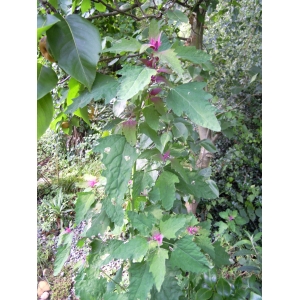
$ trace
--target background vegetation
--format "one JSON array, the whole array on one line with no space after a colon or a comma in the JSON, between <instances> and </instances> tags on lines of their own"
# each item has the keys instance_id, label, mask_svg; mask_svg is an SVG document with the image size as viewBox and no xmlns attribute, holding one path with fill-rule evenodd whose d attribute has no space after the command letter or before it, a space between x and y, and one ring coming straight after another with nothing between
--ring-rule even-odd
<instances>
[{"instance_id":1,"label":"background vegetation","mask_svg":"<svg viewBox=\"0 0 300 300\"><path fill-rule=\"evenodd\" d=\"M38 104L43 101L38 111L38 229L60 237L54 270L55 275L61 271L70 249L70 236L64 229L76 227L81 220L92 221L92 230L86 229L82 242L90 244L92 248L87 264L74 271L77 275L75 289L80 299L95 299L100 296L106 299L133 299L137 295L154 299L233 299L261 299L262 267L261 255L262 205L261 180L262 100L261 43L261 1L156 1L154 7L147 7L148 2L116 3L108 1L38 2L38 73L49 72L53 85L47 90L42 80ZM216 109L214 114L221 130L208 121L206 125L210 130L205 138L198 134L200 124L195 124L192 113L172 114L177 108L169 103L168 110L154 106L149 100L145 106L140 101L149 93L148 86L136 91L121 110L109 101L114 97L115 79L122 83L118 89L125 93L122 78L135 76L132 68L141 66L140 58L150 61L156 50L140 51L141 45L149 43L148 38L159 29L162 34L162 51L169 50L168 55L157 54L163 63L160 67L175 70L183 75L165 73L165 82L157 84L164 90L163 99L170 99L169 87L162 84L169 82L172 90L192 82L207 82L206 90L212 95L209 102ZM53 32L60 21L48 18L57 10L63 17L75 15L88 19L99 30L102 53L95 65L101 74L110 76L104 87L113 94L99 90L93 94L93 85L64 64L64 57L58 63L49 61L42 54L40 41L42 36L47 35L46 51L55 58L59 57L57 38ZM110 192L102 175L109 181L109 174L102 171L109 166L100 141L115 134L123 136L130 146L138 145L143 150L140 159L146 159L155 167L148 169L134 167L133 184L125 185L122 207L126 212L125 223L120 223L110 209L108 202L102 202L106 210L97 206ZM106 251L111 255L110 259L124 258L123 268L129 271L131 281L127 282L117 273L109 274L110 278L95 279L100 275L94 270L109 262L100 258ZM149 253L140 252L144 259L131 256L132 246L122 246L126 256L117 253L115 247L121 240L135 241L140 248L144 247L142 238L148 236L158 242L149 248ZM163 183L177 188L170 207L164 203L163 192L146 174L155 169L159 170ZM167 245L182 247L197 247L188 255L203 264L201 269L193 270L192 263L183 266ZM51 245L38 245L39 272L51 262ZM210 181L209 189L202 193L185 184L184 175L200 183ZM158 220L143 228L139 223L142 215L150 213ZM104 235L107 230L113 234L112 242L104 244L94 236L99 233ZM194 45L193 27L195 23L202 32L203 40ZM136 129L127 131L120 124L132 119L138 122ZM167 238L161 247L153 232L153 225ZM153 287L137 281L141 272L153 280ZM202 152L210 159L204 167L198 164ZM172 257L163 270L157 265L168 261L168 254ZM149 23L152 15L160 14L157 22ZM168 229L178 222L182 225L173 232ZM191 47L191 57L184 56L186 47ZM160 141L156 140L153 129L159 130ZM49 113L50 101L53 105L53 112L49 117ZM169 130L175 121L177 130ZM157 278L161 272L166 274L164 278ZM125 95L118 93L120 100ZM88 208L81 205L89 202ZM152 151L146 150L151 144ZM186 214L190 209L194 214ZM194 61L199 56L201 61ZM99 228L99 220L103 220Z\"/></svg>"}]
</instances>

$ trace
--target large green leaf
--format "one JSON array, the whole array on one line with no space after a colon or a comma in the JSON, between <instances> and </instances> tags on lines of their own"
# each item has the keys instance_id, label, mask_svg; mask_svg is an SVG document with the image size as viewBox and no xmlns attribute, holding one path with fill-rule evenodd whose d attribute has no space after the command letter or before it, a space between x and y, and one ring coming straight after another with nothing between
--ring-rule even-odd
<instances>
[{"instance_id":1,"label":"large green leaf","mask_svg":"<svg viewBox=\"0 0 300 300\"><path fill-rule=\"evenodd\" d=\"M218 197L219 195L218 189L214 181L206 179L202 176L198 174L195 172L188 172L185 177L187 177L188 181L181 179L180 174L179 175L180 181L176 186L177 189L180 190L186 194L191 194L195 196L200 198L201 197L207 199L214 199Z\"/></svg>"},{"instance_id":2,"label":"large green leaf","mask_svg":"<svg viewBox=\"0 0 300 300\"><path fill-rule=\"evenodd\" d=\"M160 60L163 63L165 63L181 77L183 73L183 69L182 68L181 63L173 49L168 49L163 51L155 53L155 57L156 55Z\"/></svg>"},{"instance_id":3,"label":"large green leaf","mask_svg":"<svg viewBox=\"0 0 300 300\"><path fill-rule=\"evenodd\" d=\"M141 234L145 236L149 235L152 230L153 226L154 225L156 221L153 215L151 214L145 215L147 214L142 213L138 214L137 212L132 211L128 211L128 217L131 223L133 228L135 228L140 231Z\"/></svg>"},{"instance_id":4,"label":"large green leaf","mask_svg":"<svg viewBox=\"0 0 300 300\"><path fill-rule=\"evenodd\" d=\"M155 187L159 189L160 194L160 198L162 202L162 206L167 210L171 209L176 198L175 197L175 193L176 189L174 184L179 182L179 181L178 177L174 174L170 172L164 171L165 172L161 173L155 184Z\"/></svg>"},{"instance_id":5,"label":"large green leaf","mask_svg":"<svg viewBox=\"0 0 300 300\"><path fill-rule=\"evenodd\" d=\"M98 29L88 21L78 15L72 14L63 19L60 17L61 21L52 26L47 32L47 38L50 48L52 54L60 67L66 71L70 75L86 86L90 90L95 79L96 73L96 68L101 50L101 41Z\"/></svg>"},{"instance_id":6,"label":"large green leaf","mask_svg":"<svg viewBox=\"0 0 300 300\"><path fill-rule=\"evenodd\" d=\"M103 235L107 229L110 223L110 220L105 211L106 210L102 210L101 212L96 215L92 217L92 222L91 226L87 231L85 235L87 237L97 236L99 234Z\"/></svg>"},{"instance_id":7,"label":"large green leaf","mask_svg":"<svg viewBox=\"0 0 300 300\"><path fill-rule=\"evenodd\" d=\"M152 106L148 106L143 109L143 114L147 123L152 129L157 131L159 128L159 115L157 111L154 106L155 105L150 105Z\"/></svg>"},{"instance_id":8,"label":"large green leaf","mask_svg":"<svg viewBox=\"0 0 300 300\"><path fill-rule=\"evenodd\" d=\"M189 21L188 17L182 12L180 10L176 10L177 9L173 10L167 10L167 14L168 18L175 21L184 23L188 23Z\"/></svg>"},{"instance_id":9,"label":"large green leaf","mask_svg":"<svg viewBox=\"0 0 300 300\"><path fill-rule=\"evenodd\" d=\"M58 244L57 252L55 257L54 268L54 276L57 276L63 267L69 256L71 248L72 242L73 234L72 232L70 233L61 233L60 240Z\"/></svg>"},{"instance_id":10,"label":"large green leaf","mask_svg":"<svg viewBox=\"0 0 300 300\"><path fill-rule=\"evenodd\" d=\"M206 300L210 299L213 293L214 292L210 289L205 288L201 288L197 291L196 295L195 300Z\"/></svg>"},{"instance_id":11,"label":"large green leaf","mask_svg":"<svg viewBox=\"0 0 300 300\"><path fill-rule=\"evenodd\" d=\"M37 66L37 100L41 99L43 97L47 94L56 86L58 79L56 73L50 68L38 63Z\"/></svg>"},{"instance_id":12,"label":"large green leaf","mask_svg":"<svg viewBox=\"0 0 300 300\"><path fill-rule=\"evenodd\" d=\"M230 265L229 257L230 259L230 257L223 247L221 246L219 241L218 241L214 243L215 253L215 255L214 262L217 267L221 267L225 265Z\"/></svg>"},{"instance_id":13,"label":"large green leaf","mask_svg":"<svg viewBox=\"0 0 300 300\"><path fill-rule=\"evenodd\" d=\"M215 253L214 246L213 246L209 237L200 235L201 236L197 236L195 239L196 244L204 251L202 252L208 253L211 258L214 259L215 257ZM201 233L201 230L200 231Z\"/></svg>"},{"instance_id":14,"label":"large green leaf","mask_svg":"<svg viewBox=\"0 0 300 300\"><path fill-rule=\"evenodd\" d=\"M181 273L179 269L171 267L169 260L165 261L166 268L166 272L165 277L163 283L159 292L157 290L155 286L155 284L153 287L151 291L151 299L160 300L178 300L182 294L182 290L178 284L178 283L177 279L179 274Z\"/></svg>"},{"instance_id":15,"label":"large green leaf","mask_svg":"<svg viewBox=\"0 0 300 300\"><path fill-rule=\"evenodd\" d=\"M185 236L174 244L174 249L171 255L170 261L172 265L180 268L184 271L193 272L205 272L209 270L209 263L206 258L201 252L197 245L192 241L193 236L189 235L190 236Z\"/></svg>"},{"instance_id":16,"label":"large green leaf","mask_svg":"<svg viewBox=\"0 0 300 300\"><path fill-rule=\"evenodd\" d=\"M75 111L79 108L82 108L89 104L92 100L97 101L101 99L105 99L105 103L108 104L112 99L116 97L117 91L118 83L116 79L110 76L98 73L97 74L94 83L93 83L91 91L85 90L81 92L79 96L73 99L73 103L67 108L66 113L71 113Z\"/></svg>"},{"instance_id":17,"label":"large green leaf","mask_svg":"<svg viewBox=\"0 0 300 300\"><path fill-rule=\"evenodd\" d=\"M53 102L50 93L48 93L42 98L37 101L37 138L39 139L45 132L49 126L52 120L54 108L53 110Z\"/></svg>"},{"instance_id":18,"label":"large green leaf","mask_svg":"<svg viewBox=\"0 0 300 300\"><path fill-rule=\"evenodd\" d=\"M155 252L153 252L149 255L149 259L150 271L153 275L154 280L155 284L157 290L160 291L162 283L163 283L166 272L165 260L168 259L168 250L162 248L158 248Z\"/></svg>"},{"instance_id":19,"label":"large green leaf","mask_svg":"<svg viewBox=\"0 0 300 300\"><path fill-rule=\"evenodd\" d=\"M106 166L106 170L102 171L102 176L106 177L107 181L105 189L106 193L106 198L104 201L103 206L107 214L118 226L122 226L124 214L122 206L125 192L126 192L129 180L131 176L132 168L138 156L136 150L128 144L124 136L115 134L101 139L100 138L99 143L93 150L94 152L103 154L102 162Z\"/></svg>"},{"instance_id":20,"label":"large green leaf","mask_svg":"<svg viewBox=\"0 0 300 300\"><path fill-rule=\"evenodd\" d=\"M153 76L156 74L156 70L145 67L135 66L131 66L127 65L117 72L122 76L120 79L121 84L119 90L117 94L118 100L125 101L135 96L138 92L142 90L149 84L151 80L151 76Z\"/></svg>"},{"instance_id":21,"label":"large green leaf","mask_svg":"<svg viewBox=\"0 0 300 300\"><path fill-rule=\"evenodd\" d=\"M185 216L180 215L178 216L171 216L166 220L161 220L160 223L159 228L160 226L160 231L163 235L165 237L168 239L176 238L176 233L185 226L186 220Z\"/></svg>"},{"instance_id":22,"label":"large green leaf","mask_svg":"<svg viewBox=\"0 0 300 300\"><path fill-rule=\"evenodd\" d=\"M142 237L138 236L137 236L127 242L123 243L116 251L112 254L114 258L121 259L134 259L136 260L142 258L140 257L144 257L148 250L148 243L146 239Z\"/></svg>"},{"instance_id":23,"label":"large green leaf","mask_svg":"<svg viewBox=\"0 0 300 300\"><path fill-rule=\"evenodd\" d=\"M103 52L108 52L118 54L122 52L135 52L140 50L141 45L142 44L135 39L130 37L127 38L123 38L119 40L114 42L112 47L104 49Z\"/></svg>"},{"instance_id":24,"label":"large green leaf","mask_svg":"<svg viewBox=\"0 0 300 300\"><path fill-rule=\"evenodd\" d=\"M131 300L143 299L147 299L147 296L151 289L154 282L153 275L149 272L149 268L148 264L144 263L133 263L129 268L128 272L129 272L130 283L128 288L129 290L128 295L128 299Z\"/></svg>"},{"instance_id":25,"label":"large green leaf","mask_svg":"<svg viewBox=\"0 0 300 300\"><path fill-rule=\"evenodd\" d=\"M152 185L153 181L153 179L149 174L149 172L142 171L138 171L134 173L133 182L133 188L132 195L133 199L134 199L141 195L141 191L142 193L146 188L150 189Z\"/></svg>"},{"instance_id":26,"label":"large green leaf","mask_svg":"<svg viewBox=\"0 0 300 300\"><path fill-rule=\"evenodd\" d=\"M179 116L185 112L190 119L196 124L215 131L220 131L221 129L220 125L215 115L215 108L207 101L213 96L203 90L207 83L201 82L192 82L180 85L170 91L166 99L167 104L168 108L172 109L175 114Z\"/></svg>"},{"instance_id":27,"label":"large green leaf","mask_svg":"<svg viewBox=\"0 0 300 300\"><path fill-rule=\"evenodd\" d=\"M218 281L216 288L219 295L224 296L222 297L226 297L230 296L230 293L231 289L229 284L224 278L220 278Z\"/></svg>"},{"instance_id":28,"label":"large green leaf","mask_svg":"<svg viewBox=\"0 0 300 300\"><path fill-rule=\"evenodd\" d=\"M75 205L75 224L77 225L83 220L86 214L95 200L95 196L93 192L79 192L77 195L77 199Z\"/></svg>"},{"instance_id":29,"label":"large green leaf","mask_svg":"<svg viewBox=\"0 0 300 300\"><path fill-rule=\"evenodd\" d=\"M185 60L198 64L206 63L210 60L211 56L203 51L201 50L196 49L196 47L194 46L178 46L174 48L174 49L178 57L182 59L183 60Z\"/></svg>"},{"instance_id":30,"label":"large green leaf","mask_svg":"<svg viewBox=\"0 0 300 300\"><path fill-rule=\"evenodd\" d=\"M106 279L102 277L98 278L98 272L91 272L90 269L82 269L77 275L75 279L75 291L76 297L78 297L82 300L91 300L102 299L102 295L106 292L107 281Z\"/></svg>"},{"instance_id":31,"label":"large green leaf","mask_svg":"<svg viewBox=\"0 0 300 300\"><path fill-rule=\"evenodd\" d=\"M49 14L45 15L47 16L37 15L37 37L38 39L41 37L42 33L46 31L50 28L56 23L60 21L58 18L53 15Z\"/></svg>"}]
</instances>

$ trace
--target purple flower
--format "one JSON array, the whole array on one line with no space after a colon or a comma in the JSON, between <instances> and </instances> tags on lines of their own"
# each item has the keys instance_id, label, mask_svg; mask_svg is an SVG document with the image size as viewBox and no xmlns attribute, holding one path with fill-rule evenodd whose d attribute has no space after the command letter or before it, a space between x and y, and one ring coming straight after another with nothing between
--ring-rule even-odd
<instances>
[{"instance_id":1,"label":"purple flower","mask_svg":"<svg viewBox=\"0 0 300 300\"><path fill-rule=\"evenodd\" d=\"M157 232L156 232L152 235L152 239L157 241L159 246L160 245L162 244L163 236L161 233Z\"/></svg>"},{"instance_id":2,"label":"purple flower","mask_svg":"<svg viewBox=\"0 0 300 300\"><path fill-rule=\"evenodd\" d=\"M229 217L228 215L229 221L234 220L234 217L229 215Z\"/></svg>"},{"instance_id":3,"label":"purple flower","mask_svg":"<svg viewBox=\"0 0 300 300\"><path fill-rule=\"evenodd\" d=\"M68 233L70 233L72 230L71 229L67 227L66 229L65 227L65 232Z\"/></svg>"},{"instance_id":4,"label":"purple flower","mask_svg":"<svg viewBox=\"0 0 300 300\"><path fill-rule=\"evenodd\" d=\"M131 180L130 180L128 181L128 185L130 185L134 182Z\"/></svg>"},{"instance_id":5,"label":"purple flower","mask_svg":"<svg viewBox=\"0 0 300 300\"><path fill-rule=\"evenodd\" d=\"M98 180L88 180L87 183L89 187L94 187L96 185L97 181Z\"/></svg>"},{"instance_id":6,"label":"purple flower","mask_svg":"<svg viewBox=\"0 0 300 300\"><path fill-rule=\"evenodd\" d=\"M150 45L152 46L149 46L155 50L153 51L158 51L159 46L160 47L162 43L161 42L161 33L156 37L150 37L149 42L150 40Z\"/></svg>"},{"instance_id":7,"label":"purple flower","mask_svg":"<svg viewBox=\"0 0 300 300\"><path fill-rule=\"evenodd\" d=\"M155 88L151 90L150 93L151 96L154 96L161 92L163 90L160 88Z\"/></svg>"},{"instance_id":8,"label":"purple flower","mask_svg":"<svg viewBox=\"0 0 300 300\"><path fill-rule=\"evenodd\" d=\"M161 158L165 163L166 160L170 158L170 150L166 151L163 155L162 153Z\"/></svg>"},{"instance_id":9,"label":"purple flower","mask_svg":"<svg viewBox=\"0 0 300 300\"><path fill-rule=\"evenodd\" d=\"M197 227L193 227L189 226L191 227L187 227L187 232L188 230L189 234L193 235L197 233L198 232L198 228Z\"/></svg>"}]
</instances>

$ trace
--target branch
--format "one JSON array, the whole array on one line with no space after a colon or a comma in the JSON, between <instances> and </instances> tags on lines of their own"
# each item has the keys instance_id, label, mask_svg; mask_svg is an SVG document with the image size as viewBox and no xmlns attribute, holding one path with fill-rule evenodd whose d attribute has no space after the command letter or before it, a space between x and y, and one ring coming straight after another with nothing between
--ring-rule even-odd
<instances>
[{"instance_id":1,"label":"branch","mask_svg":"<svg viewBox=\"0 0 300 300\"><path fill-rule=\"evenodd\" d=\"M39 0L39 1L44 8L47 9L51 9L49 10L55 13L57 13L57 11L50 3L45 0Z\"/></svg>"},{"instance_id":2,"label":"branch","mask_svg":"<svg viewBox=\"0 0 300 300\"><path fill-rule=\"evenodd\" d=\"M132 54L125 56L124 54L123 56L119 55L119 54L113 57L105 58L99 60L98 62L102 62L115 59L116 58L121 58L123 57L130 58L134 57L139 56L144 53L140 53L142 54Z\"/></svg>"},{"instance_id":3,"label":"branch","mask_svg":"<svg viewBox=\"0 0 300 300\"><path fill-rule=\"evenodd\" d=\"M138 17L132 14L128 13L127 12L135 8L139 7L138 3L132 4L132 6L123 10L117 9L119 8L114 8L109 5L105 3L101 0L97 0L99 1L93 1L99 3L100 3L104 5L110 10L112 10L111 12L105 13L101 13L87 18L85 18L90 20L98 18L103 17L113 16L121 14L126 15L131 17L137 21L140 21L144 19L150 18L154 18L158 19L161 18L162 14L162 12L161 12L157 15L154 14L150 15L145 15L142 17Z\"/></svg>"}]
</instances>

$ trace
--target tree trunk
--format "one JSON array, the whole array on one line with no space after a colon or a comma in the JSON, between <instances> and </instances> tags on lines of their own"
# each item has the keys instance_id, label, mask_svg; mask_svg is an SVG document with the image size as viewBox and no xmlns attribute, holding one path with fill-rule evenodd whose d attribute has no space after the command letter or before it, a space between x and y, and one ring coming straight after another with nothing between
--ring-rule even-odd
<instances>
[{"instance_id":1,"label":"tree trunk","mask_svg":"<svg viewBox=\"0 0 300 300\"><path fill-rule=\"evenodd\" d=\"M194 46L198 49L203 50L203 43L204 23L206 11L202 8L198 6L197 12L192 14L189 20L192 28L191 32L191 36L189 40L188 45ZM214 155L205 149L206 148L201 147L199 155L196 164L197 169L201 169L209 167L211 159ZM200 140L206 139L210 139L214 144L219 135L214 133L209 129L205 128L201 126L197 126L197 131L199 135ZM192 203L186 202L185 206L186 206L188 213L196 214L197 204L198 206L199 200L198 202L194 199ZM200 75L194 80L199 81L203 81L203 79ZM203 20L203 22L200 21Z\"/></svg>"}]
</instances>

